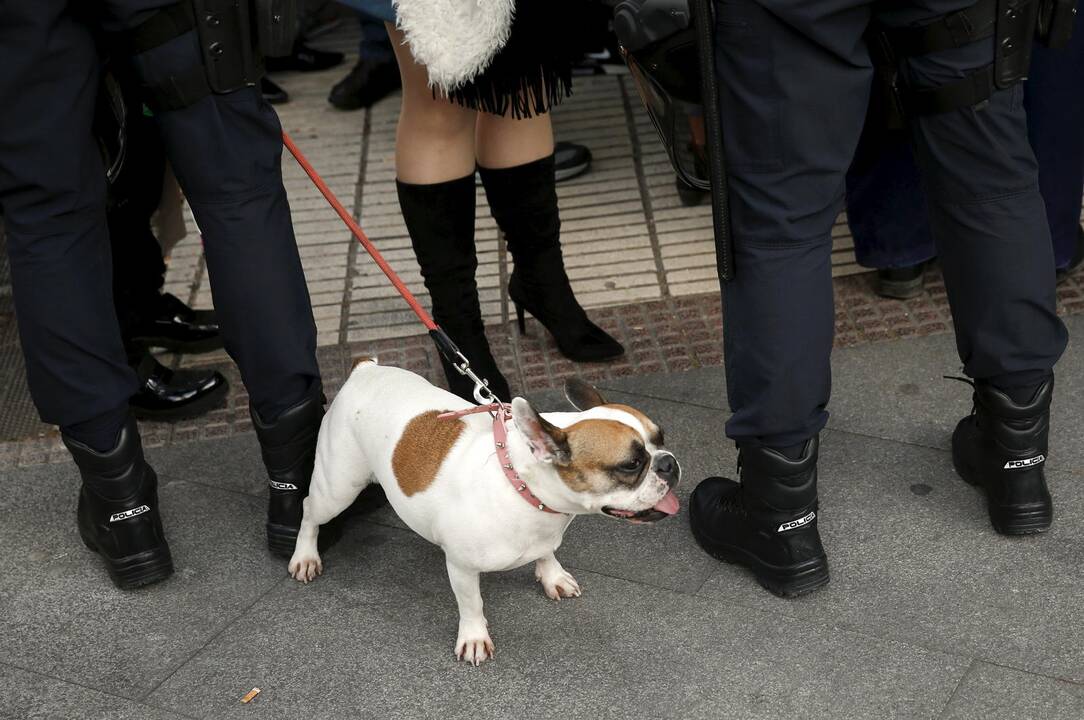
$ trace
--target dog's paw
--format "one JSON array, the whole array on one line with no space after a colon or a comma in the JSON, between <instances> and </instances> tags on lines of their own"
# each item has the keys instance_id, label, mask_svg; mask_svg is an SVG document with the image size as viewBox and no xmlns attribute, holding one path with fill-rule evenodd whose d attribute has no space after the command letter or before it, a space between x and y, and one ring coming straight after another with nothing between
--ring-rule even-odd
<instances>
[{"instance_id":1,"label":"dog's paw","mask_svg":"<svg viewBox=\"0 0 1084 720\"><path fill-rule=\"evenodd\" d=\"M479 627L472 624L466 626L461 624L455 647L455 655L458 660L466 662L476 667L486 660L494 657L494 644L484 624Z\"/></svg>"},{"instance_id":2,"label":"dog's paw","mask_svg":"<svg viewBox=\"0 0 1084 720\"><path fill-rule=\"evenodd\" d=\"M551 566L536 568L536 578L542 585L546 596L556 601L565 598L579 597L582 593L581 588L576 580L571 574L558 564L554 563L555 567Z\"/></svg>"},{"instance_id":3,"label":"dog's paw","mask_svg":"<svg viewBox=\"0 0 1084 720\"><path fill-rule=\"evenodd\" d=\"M314 579L322 573L322 562L318 553L303 553L296 550L289 563L288 568L289 574L296 580L306 584Z\"/></svg>"}]
</instances>

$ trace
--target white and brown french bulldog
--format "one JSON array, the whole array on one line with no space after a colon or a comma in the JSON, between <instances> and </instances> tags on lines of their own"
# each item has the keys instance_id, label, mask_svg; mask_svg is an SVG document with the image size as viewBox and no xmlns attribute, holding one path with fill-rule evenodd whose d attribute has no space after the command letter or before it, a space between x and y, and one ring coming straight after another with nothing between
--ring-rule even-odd
<instances>
[{"instance_id":1,"label":"white and brown french bulldog","mask_svg":"<svg viewBox=\"0 0 1084 720\"><path fill-rule=\"evenodd\" d=\"M551 599L580 596L581 588L554 556L575 515L600 514L635 522L651 522L676 513L680 505L672 490L681 476L678 461L665 449L662 431L649 417L631 407L607 403L594 388L577 380L566 384L566 396L580 412L538 414L524 398L513 399L506 437L488 412L443 418L441 414L472 409L473 405L410 372L361 359L329 408L320 430L314 472L289 572L295 579L308 583L323 571L317 547L318 528L343 511L371 481L380 484L399 517L418 534L443 549L460 616L455 656L476 665L493 655L494 646L484 618L479 573L513 569L534 561L536 577Z\"/></svg>"}]
</instances>

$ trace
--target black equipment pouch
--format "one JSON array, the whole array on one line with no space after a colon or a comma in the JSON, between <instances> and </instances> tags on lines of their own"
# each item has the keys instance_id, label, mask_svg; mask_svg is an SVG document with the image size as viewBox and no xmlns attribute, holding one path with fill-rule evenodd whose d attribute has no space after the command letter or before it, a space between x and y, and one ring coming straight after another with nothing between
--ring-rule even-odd
<instances>
[{"instance_id":1,"label":"black equipment pouch","mask_svg":"<svg viewBox=\"0 0 1084 720\"><path fill-rule=\"evenodd\" d=\"M297 0L254 0L255 22L259 50L264 57L279 57L289 55L293 52L294 43L298 33L298 15Z\"/></svg>"},{"instance_id":2,"label":"black equipment pouch","mask_svg":"<svg viewBox=\"0 0 1084 720\"><path fill-rule=\"evenodd\" d=\"M869 43L877 74L882 79L881 94L889 98L878 103L888 110L880 113L889 117L888 127L898 126L901 113L905 117L937 114L967 107L980 107L995 91L1008 88L1026 78L1037 28L1042 31L1041 3L1064 3L1075 4L1075 0L978 0L968 8L937 18L922 26L884 29L878 28ZM906 88L900 83L899 64L902 59L964 46L988 38L994 43L994 59L992 63L972 71L959 80L931 88ZM1053 35L1063 35L1065 9L1058 12L1058 25ZM1056 9L1051 9L1049 16L1053 22ZM1072 15L1070 11L1068 15L1071 31Z\"/></svg>"},{"instance_id":3,"label":"black equipment pouch","mask_svg":"<svg viewBox=\"0 0 1084 720\"><path fill-rule=\"evenodd\" d=\"M264 73L262 58L256 43L257 27L252 16L251 0L182 0L176 4L163 7L126 33L123 52L133 56L142 54L195 30L200 50L200 62L143 88L144 101L155 111L175 110L188 107L210 94L226 94L257 83ZM275 12L267 14L268 22L275 26L292 24L296 27L296 13L291 0L278 0L284 5L290 5L289 14L283 14L277 21ZM268 30L272 36L279 30Z\"/></svg>"},{"instance_id":4,"label":"black equipment pouch","mask_svg":"<svg viewBox=\"0 0 1084 720\"><path fill-rule=\"evenodd\" d=\"M229 93L256 83L264 73L263 63L254 42L253 21L250 12L250 3L246 0L191 0L195 12L196 26L208 84L213 92L219 94Z\"/></svg>"},{"instance_id":5,"label":"black equipment pouch","mask_svg":"<svg viewBox=\"0 0 1084 720\"><path fill-rule=\"evenodd\" d=\"M1030 63L1031 53L1036 32L1039 5L1038 0L998 0L996 31L995 40L994 83L998 89L1005 89L1026 78Z\"/></svg>"},{"instance_id":6,"label":"black equipment pouch","mask_svg":"<svg viewBox=\"0 0 1084 720\"><path fill-rule=\"evenodd\" d=\"M1040 0L1038 15L1038 38L1040 43L1051 49L1059 49L1065 47L1071 38L1077 11L1077 0Z\"/></svg>"}]
</instances>

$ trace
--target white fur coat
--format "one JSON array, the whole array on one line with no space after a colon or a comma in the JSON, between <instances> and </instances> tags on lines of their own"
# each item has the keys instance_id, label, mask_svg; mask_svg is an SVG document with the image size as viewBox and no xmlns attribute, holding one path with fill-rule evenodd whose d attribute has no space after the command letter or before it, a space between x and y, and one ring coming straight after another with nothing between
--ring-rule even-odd
<instances>
[{"instance_id":1,"label":"white fur coat","mask_svg":"<svg viewBox=\"0 0 1084 720\"><path fill-rule=\"evenodd\" d=\"M394 0L397 24L404 34L415 59L427 67L430 84L447 93L472 80L487 68L495 55L507 41L515 9L515 0Z\"/></svg>"}]
</instances>

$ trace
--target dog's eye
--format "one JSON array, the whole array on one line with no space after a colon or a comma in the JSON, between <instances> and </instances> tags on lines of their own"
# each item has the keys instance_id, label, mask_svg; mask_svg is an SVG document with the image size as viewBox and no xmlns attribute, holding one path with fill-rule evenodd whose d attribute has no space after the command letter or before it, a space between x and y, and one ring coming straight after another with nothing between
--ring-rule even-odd
<instances>
[{"instance_id":1,"label":"dog's eye","mask_svg":"<svg viewBox=\"0 0 1084 720\"><path fill-rule=\"evenodd\" d=\"M625 473L638 473L642 468L644 464L643 458L637 457L636 459L623 463L617 467L618 470Z\"/></svg>"}]
</instances>

